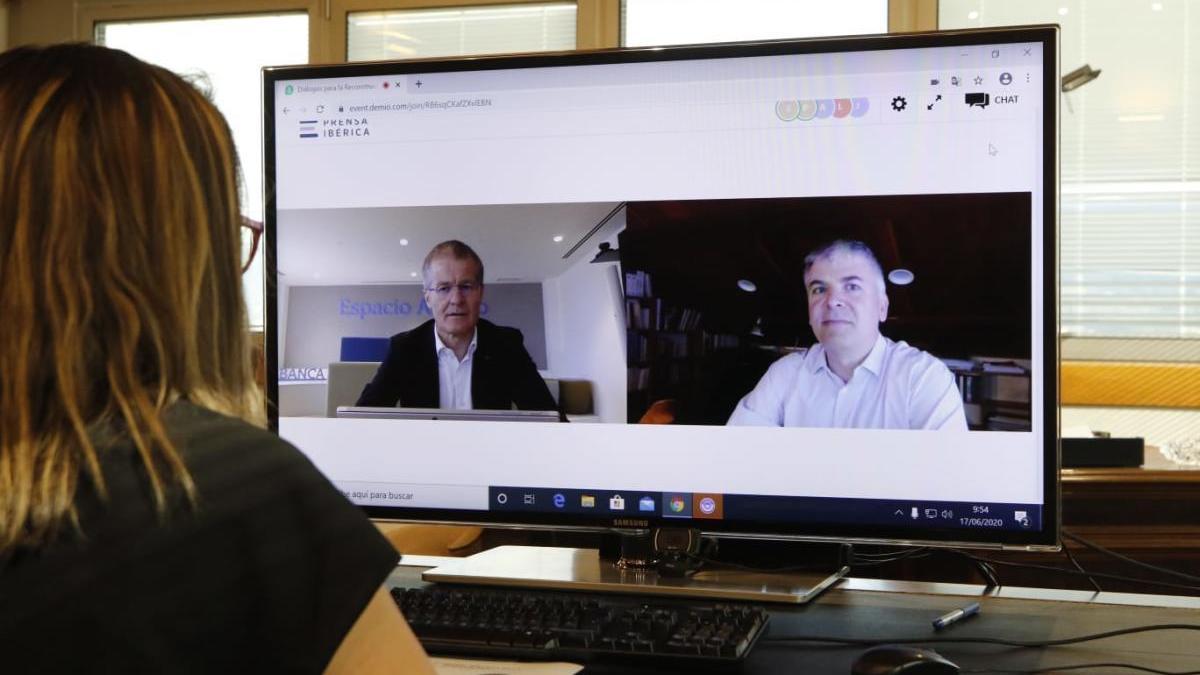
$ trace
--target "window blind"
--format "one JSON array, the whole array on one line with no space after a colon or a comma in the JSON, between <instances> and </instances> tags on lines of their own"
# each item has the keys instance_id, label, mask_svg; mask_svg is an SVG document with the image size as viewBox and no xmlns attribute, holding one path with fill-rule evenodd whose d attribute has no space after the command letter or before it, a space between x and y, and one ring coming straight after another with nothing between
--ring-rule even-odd
<instances>
[{"instance_id":1,"label":"window blind","mask_svg":"<svg viewBox=\"0 0 1200 675\"><path fill-rule=\"evenodd\" d=\"M1064 336L1131 338L1200 338L1200 140L1194 118L1200 86L1199 48L1189 45L1189 39L1200 37L1200 7L1185 0L1130 2L1126 0L942 0L939 4L939 28L953 28L1044 23L1061 24L1061 68L1066 73L1086 63L1102 72L1099 78L1061 96L1061 201L1060 236L1061 326Z\"/></svg>"},{"instance_id":2,"label":"window blind","mask_svg":"<svg viewBox=\"0 0 1200 675\"><path fill-rule=\"evenodd\" d=\"M565 50L575 49L576 40L576 6L574 2L538 3L455 8L386 11L382 12L353 12L348 15L347 61L360 61Z\"/></svg>"},{"instance_id":3,"label":"window blind","mask_svg":"<svg viewBox=\"0 0 1200 675\"><path fill-rule=\"evenodd\" d=\"M678 0L622 0L622 46L640 46L685 44L760 40L876 33L886 33L888 29L888 0L839 0L835 2L798 2L790 0L689 0L685 3Z\"/></svg>"}]
</instances>

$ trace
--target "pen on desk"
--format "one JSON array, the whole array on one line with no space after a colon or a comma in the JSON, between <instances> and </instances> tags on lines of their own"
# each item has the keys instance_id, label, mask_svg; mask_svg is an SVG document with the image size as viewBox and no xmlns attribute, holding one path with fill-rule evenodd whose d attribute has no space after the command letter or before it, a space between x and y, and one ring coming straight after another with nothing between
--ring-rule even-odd
<instances>
[{"instance_id":1,"label":"pen on desk","mask_svg":"<svg viewBox=\"0 0 1200 675\"><path fill-rule=\"evenodd\" d=\"M940 630L960 621L980 613L980 605L977 601L962 608L953 610L933 620L932 625L935 630Z\"/></svg>"}]
</instances>

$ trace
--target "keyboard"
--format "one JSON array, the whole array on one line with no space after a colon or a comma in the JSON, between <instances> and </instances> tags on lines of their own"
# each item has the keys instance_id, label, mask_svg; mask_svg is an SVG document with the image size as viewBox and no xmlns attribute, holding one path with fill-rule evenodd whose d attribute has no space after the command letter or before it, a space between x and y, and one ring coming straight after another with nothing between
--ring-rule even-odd
<instances>
[{"instance_id":1,"label":"keyboard","mask_svg":"<svg viewBox=\"0 0 1200 675\"><path fill-rule=\"evenodd\" d=\"M391 594L426 650L431 653L490 656L495 658L579 661L610 657L710 664L742 662L765 630L770 617L764 608L747 604L722 604L614 595L600 595L454 586L436 586L417 589L392 588Z\"/></svg>"}]
</instances>

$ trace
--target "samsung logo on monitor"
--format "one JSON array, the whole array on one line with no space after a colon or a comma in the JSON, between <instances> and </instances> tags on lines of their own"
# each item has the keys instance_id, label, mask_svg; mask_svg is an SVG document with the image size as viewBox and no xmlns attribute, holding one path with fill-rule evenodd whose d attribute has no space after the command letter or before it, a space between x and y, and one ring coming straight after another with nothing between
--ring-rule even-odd
<instances>
[{"instance_id":1,"label":"samsung logo on monitor","mask_svg":"<svg viewBox=\"0 0 1200 675\"><path fill-rule=\"evenodd\" d=\"M649 520L618 518L613 520L613 525L617 527L624 527L647 528L650 526Z\"/></svg>"}]
</instances>

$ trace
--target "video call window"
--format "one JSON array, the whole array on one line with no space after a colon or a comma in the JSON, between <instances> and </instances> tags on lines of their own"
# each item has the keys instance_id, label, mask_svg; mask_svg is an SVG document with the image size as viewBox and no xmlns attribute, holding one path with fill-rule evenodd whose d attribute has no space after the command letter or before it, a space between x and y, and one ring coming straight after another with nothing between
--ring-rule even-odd
<instances>
[{"instance_id":1,"label":"video call window","mask_svg":"<svg viewBox=\"0 0 1200 675\"><path fill-rule=\"evenodd\" d=\"M770 388L763 379L772 365L786 358L795 364L776 385L819 391L799 401L759 395L760 403L793 408L787 425L1030 430L1030 280L1031 200L1028 192L833 198L648 202L630 203L619 246L625 279L630 420L669 411L677 424L785 424L783 410L738 411L744 396ZM880 297L872 301L875 316L855 315L866 310L857 300L831 300L838 308L822 310L812 296L804 258L822 246L841 241L863 245L864 252L831 256L850 263L833 281L863 269L856 282ZM884 341L864 364L881 372L846 382L824 368L843 324L862 333L854 361L881 336ZM834 404L844 385L851 398ZM831 295L836 290L821 282L816 290ZM821 326L834 327L820 339L815 333ZM879 382L890 377L905 377L905 381Z\"/></svg>"},{"instance_id":2,"label":"video call window","mask_svg":"<svg viewBox=\"0 0 1200 675\"><path fill-rule=\"evenodd\" d=\"M391 284L361 283L382 273L358 268L359 277L291 288L284 365L329 368L339 405L495 409L558 409L561 382L624 409L608 419L576 414L575 421L1019 431L1031 430L1030 194L1024 193L974 194L731 200L647 201L618 204L613 226L617 254L609 260L545 267L553 252L531 253L544 228L533 225L506 230L504 238L527 242L528 248L507 246L471 227L444 228L441 222L510 222L513 210L530 222L590 222L610 204L540 205L337 211L285 214L281 227L329 238L327 246L360 247L361 259L369 261L379 231L409 236L412 263L396 266ZM433 359L435 325L453 319L469 332L482 326L482 354L502 366L485 372L476 399L440 405L436 378L381 368L394 338L423 330L427 339L402 348ZM421 258L441 236L463 242L489 272L477 280L473 260L446 278L445 290L470 287L470 292L429 293ZM596 338L596 326L606 328L602 344L576 349ZM552 393L533 378L535 370L555 387ZM498 329L506 345L491 356ZM858 370L838 372L839 357ZM449 264L458 258L452 251L437 256ZM341 224L335 231L319 225L331 219ZM617 379L625 379L624 391L613 391ZM590 315L588 323L565 313Z\"/></svg>"}]
</instances>

